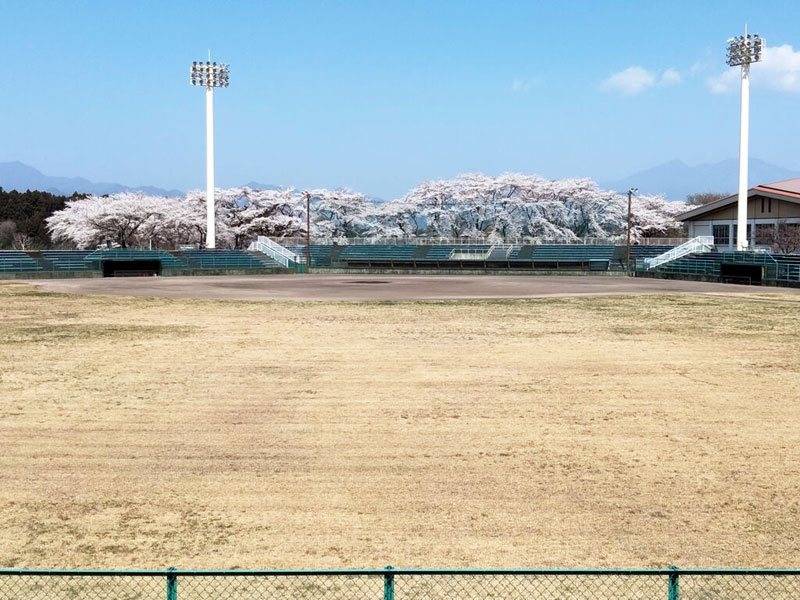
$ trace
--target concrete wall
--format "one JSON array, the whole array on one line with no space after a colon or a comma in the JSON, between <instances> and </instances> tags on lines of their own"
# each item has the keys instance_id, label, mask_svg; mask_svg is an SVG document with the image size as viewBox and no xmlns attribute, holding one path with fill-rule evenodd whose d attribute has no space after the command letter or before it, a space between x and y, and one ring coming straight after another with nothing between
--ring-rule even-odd
<instances>
[{"instance_id":1,"label":"concrete wall","mask_svg":"<svg viewBox=\"0 0 800 600\"><path fill-rule=\"evenodd\" d=\"M60 279L83 278L99 278L103 276L101 271L91 270L93 271L36 271L14 272L6 272L0 271L0 279L12 280L39 279Z\"/></svg>"},{"instance_id":2,"label":"concrete wall","mask_svg":"<svg viewBox=\"0 0 800 600\"><path fill-rule=\"evenodd\" d=\"M437 269L367 268L344 268L322 267L312 267L311 273L326 274L397 274L420 275L494 275L527 276L604 276L616 277L627 275L625 271L609 270L605 271L571 270L562 271L545 269Z\"/></svg>"}]
</instances>

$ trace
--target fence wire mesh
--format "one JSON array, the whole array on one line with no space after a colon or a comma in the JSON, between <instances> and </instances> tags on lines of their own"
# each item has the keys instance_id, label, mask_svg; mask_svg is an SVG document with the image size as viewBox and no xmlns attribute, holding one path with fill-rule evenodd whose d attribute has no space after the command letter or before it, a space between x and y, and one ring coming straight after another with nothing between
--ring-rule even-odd
<instances>
[{"instance_id":1,"label":"fence wire mesh","mask_svg":"<svg viewBox=\"0 0 800 600\"><path fill-rule=\"evenodd\" d=\"M0 578L0 599L5 600L69 600L73 599L102 600L113 598L117 600L165 600L165 577L152 576L148 577L98 575L72 575L58 576L38 574L23 574Z\"/></svg>"},{"instance_id":2,"label":"fence wire mesh","mask_svg":"<svg viewBox=\"0 0 800 600\"><path fill-rule=\"evenodd\" d=\"M456 598L461 599L482 600L487 599L520 600L534 598L544 600L565 600L589 598L598 600L667 598L667 579L657 576L626 576L599 574L582 576L566 574L480 574L457 576L415 575L395 578L395 600L435 600Z\"/></svg>"},{"instance_id":3,"label":"fence wire mesh","mask_svg":"<svg viewBox=\"0 0 800 600\"><path fill-rule=\"evenodd\" d=\"M372 599L383 600L383 577L379 575L364 575L332 574L330 575L284 575L280 576L264 575L225 577L204 576L179 578L178 597L182 600L208 600L214 598L223 598L233 600L247 600L261 598L282 598L294 600L362 600Z\"/></svg>"},{"instance_id":4,"label":"fence wire mesh","mask_svg":"<svg viewBox=\"0 0 800 600\"><path fill-rule=\"evenodd\" d=\"M679 577L680 598L688 600L725 600L732 599L741 600L772 599L779 600L800 599L800 573L792 574L775 574L771 576L766 576L759 574L744 574L734 577L723 575L683 575Z\"/></svg>"},{"instance_id":5,"label":"fence wire mesh","mask_svg":"<svg viewBox=\"0 0 800 600\"><path fill-rule=\"evenodd\" d=\"M618 570L572 571L566 570L484 571L388 570L357 571L229 571L225 572L177 571L34 571L14 570L0 571L0 600L78 600L214 600L219 599L246 600L269 599L313 600L575 600L580 599L603 600L779 600L800 599L800 570L761 571Z\"/></svg>"}]
</instances>

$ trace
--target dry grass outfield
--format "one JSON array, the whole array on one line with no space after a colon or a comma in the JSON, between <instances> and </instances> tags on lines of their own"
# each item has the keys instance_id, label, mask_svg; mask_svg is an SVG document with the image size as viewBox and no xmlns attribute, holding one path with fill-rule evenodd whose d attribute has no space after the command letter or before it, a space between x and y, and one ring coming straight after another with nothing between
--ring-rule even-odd
<instances>
[{"instance_id":1,"label":"dry grass outfield","mask_svg":"<svg viewBox=\"0 0 800 600\"><path fill-rule=\"evenodd\" d=\"M800 561L800 304L787 299L759 302L707 296L582 298L487 302L377 304L261 303L67 296L41 293L19 283L0 285L0 565L7 567L277 567L484 566L797 566Z\"/></svg>"}]
</instances>

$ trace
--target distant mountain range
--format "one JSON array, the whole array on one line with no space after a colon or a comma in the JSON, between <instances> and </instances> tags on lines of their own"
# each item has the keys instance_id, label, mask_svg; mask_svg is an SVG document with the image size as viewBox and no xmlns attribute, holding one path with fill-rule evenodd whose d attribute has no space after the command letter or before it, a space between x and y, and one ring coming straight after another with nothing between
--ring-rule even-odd
<instances>
[{"instance_id":1,"label":"distant mountain range","mask_svg":"<svg viewBox=\"0 0 800 600\"><path fill-rule=\"evenodd\" d=\"M35 168L18 161L0 163L0 187L6 190L39 190L61 195L70 195L74 192L101 195L129 191L139 191L149 194L170 196L184 194L178 190L169 190L151 186L127 186L115 183L101 182L96 183L81 177L62 177L45 175Z\"/></svg>"},{"instance_id":2,"label":"distant mountain range","mask_svg":"<svg viewBox=\"0 0 800 600\"><path fill-rule=\"evenodd\" d=\"M639 172L621 179L610 181L597 181L601 187L623 193L632 187L638 188L641 194L662 194L669 200L684 200L688 194L708 192L733 193L737 192L738 176L738 159L728 159L721 162L691 166L677 159ZM149 186L127 186L115 183L101 182L96 183L81 177L59 177L45 175L35 168L18 161L0 163L0 187L6 190L38 190L63 195L70 195L74 192L100 195L129 191L139 191L153 195L176 196L184 195L183 191ZM754 157L749 164L749 185L751 186L800 176L800 172L767 163ZM244 185L251 188L279 190L281 186L251 181ZM383 202L378 198L372 198L377 202Z\"/></svg>"},{"instance_id":3,"label":"distant mountain range","mask_svg":"<svg viewBox=\"0 0 800 600\"><path fill-rule=\"evenodd\" d=\"M669 200L685 200L688 194L711 192L735 194L738 186L738 159L729 159L720 162L690 166L679 160L674 160L615 181L598 182L601 187L624 193L632 187L638 188L641 194L662 194ZM800 177L800 171L792 170L770 164L753 157L749 161L748 186L752 186L796 177Z\"/></svg>"},{"instance_id":4,"label":"distant mountain range","mask_svg":"<svg viewBox=\"0 0 800 600\"><path fill-rule=\"evenodd\" d=\"M272 184L268 184L260 183L255 181L251 181L243 185L242 187L246 187L257 190L278 190L285 189L281 186L279 186Z\"/></svg>"},{"instance_id":5,"label":"distant mountain range","mask_svg":"<svg viewBox=\"0 0 800 600\"><path fill-rule=\"evenodd\" d=\"M18 161L0 163L0 186L5 190L38 190L60 195L70 195L75 192L96 195L111 194L126 191L140 191L149 195L178 196L184 195L183 191L175 189L165 189L153 186L126 186L118 183L94 182L82 177L62 177L45 175L36 168ZM252 181L244 185L253 189L272 190L283 189L279 186Z\"/></svg>"}]
</instances>

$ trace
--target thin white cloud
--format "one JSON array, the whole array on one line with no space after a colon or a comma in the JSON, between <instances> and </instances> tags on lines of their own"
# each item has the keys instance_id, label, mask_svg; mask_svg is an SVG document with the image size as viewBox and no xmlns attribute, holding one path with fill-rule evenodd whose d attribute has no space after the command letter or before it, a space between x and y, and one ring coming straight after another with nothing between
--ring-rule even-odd
<instances>
[{"instance_id":1,"label":"thin white cloud","mask_svg":"<svg viewBox=\"0 0 800 600\"><path fill-rule=\"evenodd\" d=\"M670 67L662 73L659 80L659 84L663 86L674 85L682 82L682 78L679 72L675 68Z\"/></svg>"},{"instance_id":2,"label":"thin white cloud","mask_svg":"<svg viewBox=\"0 0 800 600\"><path fill-rule=\"evenodd\" d=\"M781 46L771 47L767 46L764 51L761 62L751 65L751 81L754 88L761 87L769 89L791 93L800 93L800 50L795 51L791 45L786 44ZM729 68L715 76L709 77L706 82L713 93L726 93L738 90L740 82L740 68Z\"/></svg>"},{"instance_id":3,"label":"thin white cloud","mask_svg":"<svg viewBox=\"0 0 800 600\"><path fill-rule=\"evenodd\" d=\"M721 94L722 93L730 92L737 88L740 76L738 69L730 69L718 75L710 77L706 80L709 87L713 93Z\"/></svg>"},{"instance_id":4,"label":"thin white cloud","mask_svg":"<svg viewBox=\"0 0 800 600\"><path fill-rule=\"evenodd\" d=\"M651 87L655 84L656 78L654 74L639 66L632 66L613 74L603 81L603 88L609 90L616 91L626 95L633 95L638 94Z\"/></svg>"},{"instance_id":5,"label":"thin white cloud","mask_svg":"<svg viewBox=\"0 0 800 600\"><path fill-rule=\"evenodd\" d=\"M526 93L531 89L532 81L521 78L515 78L512 82L510 89L512 93L518 94L522 94Z\"/></svg>"},{"instance_id":6,"label":"thin white cloud","mask_svg":"<svg viewBox=\"0 0 800 600\"><path fill-rule=\"evenodd\" d=\"M638 66L632 66L615 73L603 81L602 87L607 90L614 91L627 95L636 95L656 85L663 86L679 84L682 80L680 73L675 69L671 67L660 73L656 71L650 71Z\"/></svg>"},{"instance_id":7,"label":"thin white cloud","mask_svg":"<svg viewBox=\"0 0 800 600\"><path fill-rule=\"evenodd\" d=\"M689 72L691 76L695 76L702 72L707 70L707 64L702 61L698 61L693 64L690 69Z\"/></svg>"}]
</instances>

